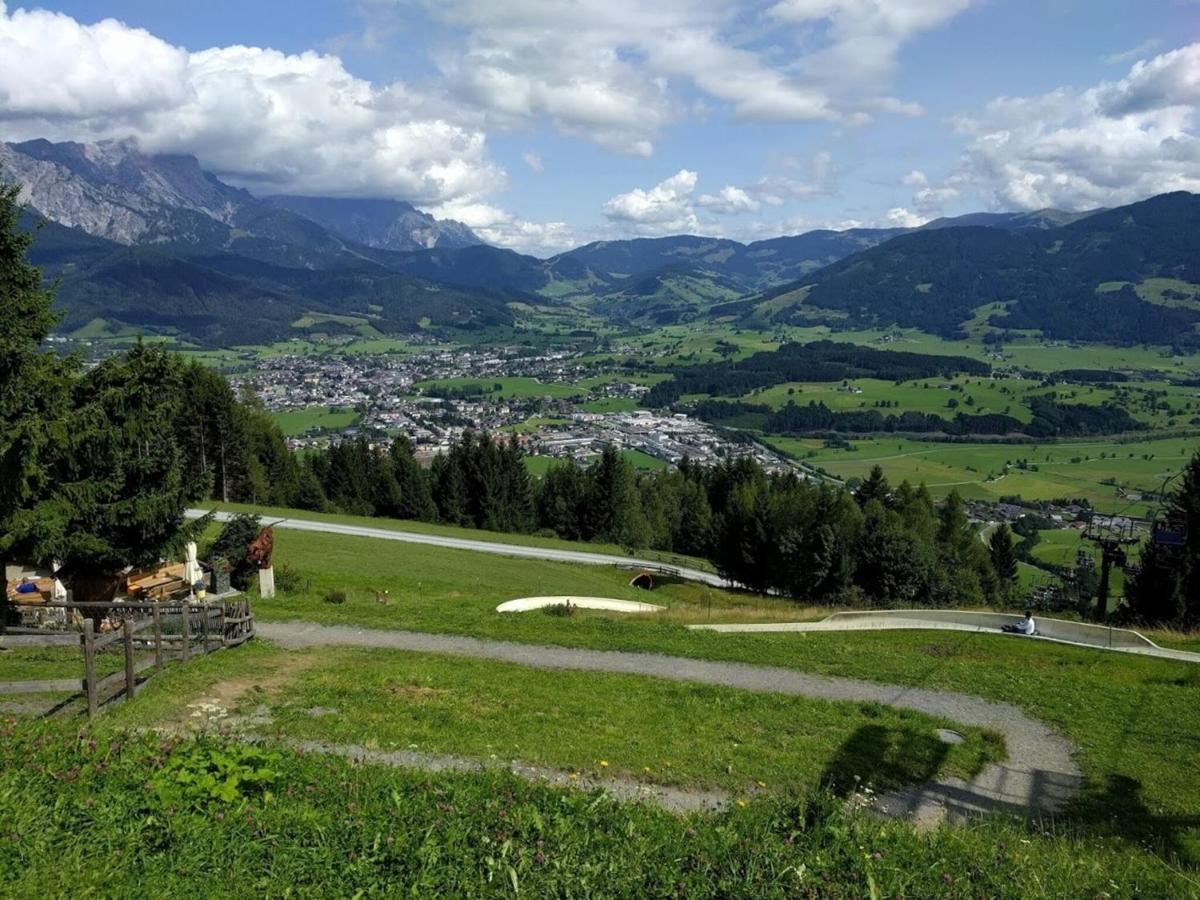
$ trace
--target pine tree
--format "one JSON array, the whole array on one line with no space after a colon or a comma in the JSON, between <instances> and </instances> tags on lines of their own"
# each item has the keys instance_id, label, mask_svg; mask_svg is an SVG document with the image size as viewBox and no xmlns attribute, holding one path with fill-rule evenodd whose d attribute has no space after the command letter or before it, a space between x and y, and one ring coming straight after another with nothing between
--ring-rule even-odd
<instances>
[{"instance_id":1,"label":"pine tree","mask_svg":"<svg viewBox=\"0 0 1200 900\"><path fill-rule=\"evenodd\" d=\"M931 586L930 601L939 606L973 605L988 600L989 590L994 590L995 580L986 548L969 521L960 494L955 490L949 494L938 512L938 523L936 539L937 570Z\"/></svg>"},{"instance_id":2,"label":"pine tree","mask_svg":"<svg viewBox=\"0 0 1200 900\"><path fill-rule=\"evenodd\" d=\"M467 512L467 490L462 468L454 447L449 454L440 454L434 458L431 471L433 483L433 497L437 507L439 520L445 523L455 525L468 525Z\"/></svg>"},{"instance_id":3,"label":"pine tree","mask_svg":"<svg viewBox=\"0 0 1200 900\"><path fill-rule=\"evenodd\" d=\"M930 587L938 566L933 548L908 532L897 514L885 508L879 500L873 500L865 507L862 536L856 547L856 563L855 582L872 603L882 606L909 606L927 602L932 593Z\"/></svg>"},{"instance_id":4,"label":"pine tree","mask_svg":"<svg viewBox=\"0 0 1200 900\"><path fill-rule=\"evenodd\" d=\"M203 496L204 482L189 477L174 426L180 414L180 364L160 348L138 345L123 357L112 357L75 382L63 437L47 453L46 477L37 497L11 520L16 545L38 562L60 559L77 601L110 599L118 584L118 573L127 566L142 567L157 564L162 558L180 553L184 543L199 534L205 523L185 521L186 506Z\"/></svg>"},{"instance_id":5,"label":"pine tree","mask_svg":"<svg viewBox=\"0 0 1200 900\"><path fill-rule=\"evenodd\" d=\"M559 536L569 540L585 540L592 537L584 513L588 488L585 474L572 463L560 463L551 466L542 478L537 495L537 514L539 526L553 531Z\"/></svg>"},{"instance_id":6,"label":"pine tree","mask_svg":"<svg viewBox=\"0 0 1200 900\"><path fill-rule=\"evenodd\" d=\"M190 477L201 478L210 482L210 497L226 502L243 498L237 496L237 484L246 480L247 437L245 433L244 418L238 409L238 401L228 382L220 373L198 362L191 362L182 369L182 391L180 420L177 427L185 453L185 461Z\"/></svg>"},{"instance_id":7,"label":"pine tree","mask_svg":"<svg viewBox=\"0 0 1200 900\"><path fill-rule=\"evenodd\" d=\"M874 465L871 470L866 480L862 482L855 493L855 498L861 508L865 508L871 501L878 501L886 507L890 507L893 501L892 492L882 469L879 465Z\"/></svg>"},{"instance_id":8,"label":"pine tree","mask_svg":"<svg viewBox=\"0 0 1200 900\"><path fill-rule=\"evenodd\" d=\"M647 530L641 506L640 490L636 474L631 464L610 445L605 448L600 458L589 470L588 512L589 520L589 531L595 538L619 544L627 548L637 548L645 545Z\"/></svg>"},{"instance_id":9,"label":"pine tree","mask_svg":"<svg viewBox=\"0 0 1200 900\"><path fill-rule=\"evenodd\" d=\"M1127 586L1127 601L1132 617L1139 622L1189 628L1200 627L1200 452L1196 452L1184 470L1181 484L1170 496L1163 518L1163 525L1166 530L1183 536L1183 545L1176 547L1150 541L1142 549L1140 569Z\"/></svg>"},{"instance_id":10,"label":"pine tree","mask_svg":"<svg viewBox=\"0 0 1200 900\"><path fill-rule=\"evenodd\" d=\"M1016 583L1019 570L1012 533L1007 524L1003 524L992 533L989 541L988 548L993 570L998 581L1001 594L1005 599L1010 598Z\"/></svg>"},{"instance_id":11,"label":"pine tree","mask_svg":"<svg viewBox=\"0 0 1200 900\"><path fill-rule=\"evenodd\" d=\"M390 450L391 461L400 496L397 517L404 519L423 521L432 521L437 517L437 510L432 497L429 479L414 455L412 443L403 435L393 441Z\"/></svg>"},{"instance_id":12,"label":"pine tree","mask_svg":"<svg viewBox=\"0 0 1200 900\"><path fill-rule=\"evenodd\" d=\"M12 517L33 502L46 485L47 469L46 456L65 435L64 415L69 405L70 376L75 369L75 360L63 360L40 349L57 320L52 310L52 293L43 286L42 273L26 259L33 238L19 229L18 188L0 186L0 584L15 540Z\"/></svg>"}]
</instances>

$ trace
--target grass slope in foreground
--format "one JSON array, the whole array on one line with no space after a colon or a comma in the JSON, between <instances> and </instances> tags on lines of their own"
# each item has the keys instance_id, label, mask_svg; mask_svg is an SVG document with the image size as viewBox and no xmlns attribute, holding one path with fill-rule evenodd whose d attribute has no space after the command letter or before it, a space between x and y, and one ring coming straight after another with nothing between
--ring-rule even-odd
<instances>
[{"instance_id":1,"label":"grass slope in foreground","mask_svg":"<svg viewBox=\"0 0 1200 900\"><path fill-rule=\"evenodd\" d=\"M435 775L347 763L331 757L245 749L211 737L195 742L115 733L102 724L98 732L81 734L63 725L36 726L7 721L0 725L0 815L6 835L0 870L5 892L15 896L240 896L653 897L1108 897L1188 896L1195 884L1151 857L1063 831L1029 838L1020 824L1001 822L919 835L904 823L885 823L846 813L838 798L819 794L796 800L760 800L715 816L678 817L652 807L544 788L503 774ZM188 786L187 780L218 766L240 778L225 800Z\"/></svg>"}]
</instances>

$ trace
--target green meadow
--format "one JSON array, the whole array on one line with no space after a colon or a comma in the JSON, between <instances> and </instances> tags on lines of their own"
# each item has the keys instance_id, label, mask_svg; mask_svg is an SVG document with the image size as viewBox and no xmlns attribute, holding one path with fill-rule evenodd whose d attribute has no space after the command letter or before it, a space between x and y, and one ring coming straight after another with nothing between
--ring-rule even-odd
<instances>
[{"instance_id":1,"label":"green meadow","mask_svg":"<svg viewBox=\"0 0 1200 900\"><path fill-rule=\"evenodd\" d=\"M841 479L864 478L876 464L881 466L891 481L923 482L939 497L956 489L963 497L990 500L1016 495L1028 500L1084 498L1101 510L1139 515L1155 507L1164 483L1176 474L1200 446L1200 438L1169 438L1127 442L1093 441L1018 444L938 442L888 438L850 441L853 450L828 448L822 440L771 437L769 443ZM1142 494L1139 500L1130 498L1130 493Z\"/></svg>"},{"instance_id":2,"label":"green meadow","mask_svg":"<svg viewBox=\"0 0 1200 900\"><path fill-rule=\"evenodd\" d=\"M310 407L306 409L277 412L272 415L286 436L297 436L319 429L336 431L355 425L359 419L358 413L350 409L339 409L327 407Z\"/></svg>"}]
</instances>

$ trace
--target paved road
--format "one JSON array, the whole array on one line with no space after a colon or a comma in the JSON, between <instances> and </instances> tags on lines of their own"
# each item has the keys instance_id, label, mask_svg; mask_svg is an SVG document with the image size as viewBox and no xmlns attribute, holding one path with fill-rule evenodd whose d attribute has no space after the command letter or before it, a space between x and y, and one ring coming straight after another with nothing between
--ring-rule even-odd
<instances>
[{"instance_id":1,"label":"paved road","mask_svg":"<svg viewBox=\"0 0 1200 900\"><path fill-rule=\"evenodd\" d=\"M257 635L290 648L336 645L439 653L489 659L537 667L631 674L836 701L874 702L933 715L962 724L992 729L1005 737L1009 761L990 765L970 781L947 777L879 797L875 806L888 814L908 816L925 825L947 819L958 821L989 811L1006 811L1024 815L1054 813L1077 791L1083 778L1073 759L1074 748L1066 739L1010 704L992 702L966 694L815 675L784 668L691 659L655 654L531 645L456 636L292 622L257 624Z\"/></svg>"},{"instance_id":2,"label":"paved road","mask_svg":"<svg viewBox=\"0 0 1200 900\"><path fill-rule=\"evenodd\" d=\"M282 520L268 520L277 528L381 539L517 557L594 565L618 566L626 568L666 569L681 578L718 587L728 587L728 582L717 574L655 561L597 553L504 543L374 527L350 525L302 519L290 518ZM185 514L190 518L198 518L206 514L206 510L190 509ZM225 522L234 514L217 511L215 520Z\"/></svg>"}]
</instances>

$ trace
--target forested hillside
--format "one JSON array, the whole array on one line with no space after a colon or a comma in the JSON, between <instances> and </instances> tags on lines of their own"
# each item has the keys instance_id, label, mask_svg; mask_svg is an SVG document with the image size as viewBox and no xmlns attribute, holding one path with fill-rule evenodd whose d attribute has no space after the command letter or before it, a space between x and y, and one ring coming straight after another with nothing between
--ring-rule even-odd
<instances>
[{"instance_id":1,"label":"forested hillside","mask_svg":"<svg viewBox=\"0 0 1200 900\"><path fill-rule=\"evenodd\" d=\"M964 336L963 325L978 307L997 302L1008 304L1005 312L993 316L990 323L1001 328L1041 330L1047 337L1122 344L1144 342L1196 347L1200 308L1187 304L1155 302L1156 297L1141 295L1136 287L1149 279L1167 279L1185 284L1200 284L1200 196L1180 192L1092 215L1061 227L1016 232L990 227L941 228L903 235L832 265L810 277L764 294L776 321L810 321L824 309L840 315L839 324L913 326L949 338Z\"/></svg>"}]
</instances>

